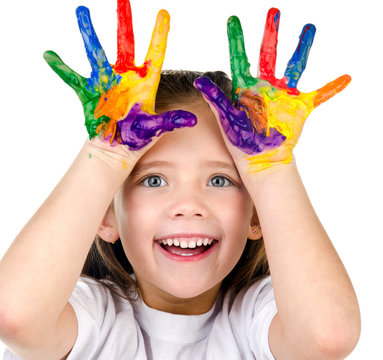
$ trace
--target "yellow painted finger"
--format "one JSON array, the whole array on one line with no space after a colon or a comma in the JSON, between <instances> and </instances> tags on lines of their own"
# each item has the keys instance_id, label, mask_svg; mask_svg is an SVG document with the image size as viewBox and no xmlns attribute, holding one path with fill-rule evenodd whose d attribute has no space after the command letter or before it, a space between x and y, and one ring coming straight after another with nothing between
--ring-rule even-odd
<instances>
[{"instance_id":1,"label":"yellow painted finger","mask_svg":"<svg viewBox=\"0 0 383 360\"><path fill-rule=\"evenodd\" d=\"M165 10L160 10L157 16L156 23L153 32L150 45L146 56L145 61L150 61L154 71L160 71L164 60L166 48L167 38L170 27L170 18L169 13Z\"/></svg>"}]
</instances>

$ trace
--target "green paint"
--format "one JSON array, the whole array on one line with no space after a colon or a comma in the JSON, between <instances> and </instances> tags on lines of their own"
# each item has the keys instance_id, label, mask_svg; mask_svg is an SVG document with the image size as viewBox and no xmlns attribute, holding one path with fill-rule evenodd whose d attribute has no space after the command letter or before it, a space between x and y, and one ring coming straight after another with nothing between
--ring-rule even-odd
<instances>
[{"instance_id":1,"label":"green paint","mask_svg":"<svg viewBox=\"0 0 383 360\"><path fill-rule=\"evenodd\" d=\"M240 20L236 16L232 16L228 19L227 26L227 30L229 43L230 55L230 59L232 75L233 91L233 100L238 98L235 92L238 88L248 88L254 86L258 81L250 75L250 65L246 54L243 33L241 26Z\"/></svg>"},{"instance_id":2,"label":"green paint","mask_svg":"<svg viewBox=\"0 0 383 360\"><path fill-rule=\"evenodd\" d=\"M48 51L44 53L44 58L48 64L59 76L67 84L75 91L82 104L85 117L85 124L90 138L96 137L96 129L102 122L107 123L110 119L108 116L103 116L97 119L93 116L101 95L99 91L93 88L88 88L88 80L73 70L63 62L61 58L53 51Z\"/></svg>"}]
</instances>

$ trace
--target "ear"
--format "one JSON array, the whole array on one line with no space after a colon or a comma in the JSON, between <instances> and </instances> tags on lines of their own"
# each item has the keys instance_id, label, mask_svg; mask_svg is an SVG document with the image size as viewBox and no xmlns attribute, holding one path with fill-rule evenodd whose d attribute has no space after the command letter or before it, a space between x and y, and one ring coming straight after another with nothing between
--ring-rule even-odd
<instances>
[{"instance_id":1,"label":"ear","mask_svg":"<svg viewBox=\"0 0 383 360\"><path fill-rule=\"evenodd\" d=\"M260 240L262 237L263 236L262 231L260 225L250 225L248 231L248 233L247 238L251 240Z\"/></svg>"},{"instance_id":2,"label":"ear","mask_svg":"<svg viewBox=\"0 0 383 360\"><path fill-rule=\"evenodd\" d=\"M114 208L113 203L108 207L100 226L97 234L105 241L107 242L114 243L119 238L119 234L115 216Z\"/></svg>"},{"instance_id":3,"label":"ear","mask_svg":"<svg viewBox=\"0 0 383 360\"><path fill-rule=\"evenodd\" d=\"M249 226L247 238L251 240L260 240L262 237L263 236L261 227L259 221L257 213L255 207L253 207L252 214Z\"/></svg>"}]
</instances>

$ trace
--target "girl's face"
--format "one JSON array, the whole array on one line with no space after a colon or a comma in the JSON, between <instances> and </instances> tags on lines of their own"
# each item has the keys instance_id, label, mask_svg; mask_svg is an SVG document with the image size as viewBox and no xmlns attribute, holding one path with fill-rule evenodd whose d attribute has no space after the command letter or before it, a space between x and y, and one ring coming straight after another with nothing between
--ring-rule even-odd
<instances>
[{"instance_id":1,"label":"girl's face","mask_svg":"<svg viewBox=\"0 0 383 360\"><path fill-rule=\"evenodd\" d=\"M182 106L183 109L195 113L199 122L194 128L178 129L173 132L164 134L159 140L140 160L117 194L115 200L115 215L120 238L125 252L134 270L145 303L153 308L170 312L189 314L207 312L214 302L221 283L237 263L246 244L252 210L252 202L240 178L233 161L225 146L214 116L208 106L203 101ZM169 245L179 242L181 246ZM211 242L210 246L202 243Z\"/></svg>"}]
</instances>

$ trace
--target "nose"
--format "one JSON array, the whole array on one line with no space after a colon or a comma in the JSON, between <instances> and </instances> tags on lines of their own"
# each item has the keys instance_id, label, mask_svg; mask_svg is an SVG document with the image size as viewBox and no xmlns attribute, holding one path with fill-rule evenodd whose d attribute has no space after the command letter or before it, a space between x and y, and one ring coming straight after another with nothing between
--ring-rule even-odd
<instances>
[{"instance_id":1,"label":"nose","mask_svg":"<svg viewBox=\"0 0 383 360\"><path fill-rule=\"evenodd\" d=\"M208 217L208 209L206 199L201 192L189 188L185 188L181 191L178 191L173 197L170 204L169 211L169 217L176 219L187 219L191 218L196 219L202 219Z\"/></svg>"}]
</instances>

